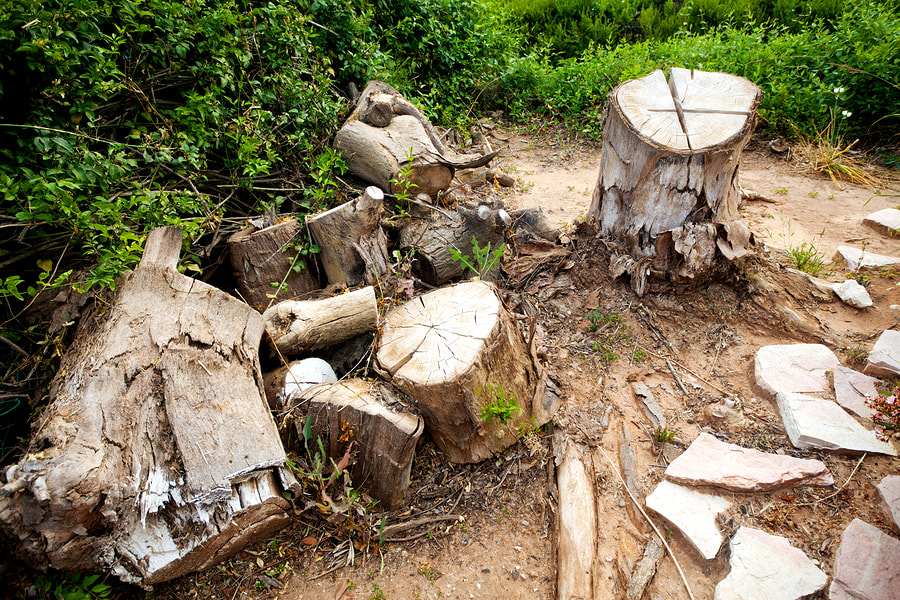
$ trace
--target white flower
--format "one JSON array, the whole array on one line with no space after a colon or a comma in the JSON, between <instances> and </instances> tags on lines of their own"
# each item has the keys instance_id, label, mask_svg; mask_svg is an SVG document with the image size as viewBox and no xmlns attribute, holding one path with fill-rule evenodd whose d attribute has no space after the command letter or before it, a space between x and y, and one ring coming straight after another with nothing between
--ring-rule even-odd
<instances>
[{"instance_id":1,"label":"white flower","mask_svg":"<svg viewBox=\"0 0 900 600\"><path fill-rule=\"evenodd\" d=\"M843 110L842 110L842 114L844 118L848 118L853 115L851 111Z\"/></svg>"},{"instance_id":2,"label":"white flower","mask_svg":"<svg viewBox=\"0 0 900 600\"><path fill-rule=\"evenodd\" d=\"M836 94L840 94L844 92L846 88L842 87L836 87L838 88L834 88L833 91Z\"/></svg>"}]
</instances>

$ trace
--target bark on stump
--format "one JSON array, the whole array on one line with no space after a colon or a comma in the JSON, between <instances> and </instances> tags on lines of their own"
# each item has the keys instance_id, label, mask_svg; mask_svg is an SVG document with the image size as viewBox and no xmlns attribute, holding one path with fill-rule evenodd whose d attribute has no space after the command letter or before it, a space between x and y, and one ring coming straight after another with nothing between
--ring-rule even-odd
<instances>
[{"instance_id":1,"label":"bark on stump","mask_svg":"<svg viewBox=\"0 0 900 600\"><path fill-rule=\"evenodd\" d=\"M649 277L677 284L708 277L720 264L718 254L731 261L748 253L752 235L737 213L740 196L737 173L741 153L752 133L761 92L751 81L733 75L673 68L667 81L661 70L620 85L611 93L604 124L603 151L600 171L588 218L601 227L604 234L623 241L629 254L615 257L610 267L615 275L629 273L636 293L643 294Z\"/></svg>"},{"instance_id":2,"label":"bark on stump","mask_svg":"<svg viewBox=\"0 0 900 600\"><path fill-rule=\"evenodd\" d=\"M497 152L477 157L456 156L445 149L425 116L395 89L381 81L370 81L363 91L356 106L335 137L333 146L349 156L348 168L353 174L392 194L402 190L414 195L422 193L432 197L449 186L456 168L472 168L487 165ZM404 182L398 183L402 167L411 167L411 172Z\"/></svg>"},{"instance_id":3,"label":"bark on stump","mask_svg":"<svg viewBox=\"0 0 900 600\"><path fill-rule=\"evenodd\" d=\"M309 264L298 273L293 268L298 260L296 249L288 248L293 241L304 235L301 224L293 217L282 222L263 229L249 228L233 235L228 241L228 249L239 293L248 304L261 312L267 308L271 302L291 298L319 288L319 283ZM279 288L273 288L272 284L277 284Z\"/></svg>"},{"instance_id":4,"label":"bark on stump","mask_svg":"<svg viewBox=\"0 0 900 600\"><path fill-rule=\"evenodd\" d=\"M382 382L359 379L349 379L341 382L320 384L309 388L293 399L296 405L312 417L312 433L324 440L327 454L337 462L347 451L350 444L356 445L352 452L355 459L350 471L352 484L380 501L380 507L385 510L392 510L402 505L409 485L411 468L417 442L424 429L424 421L402 402L396 391ZM298 433L302 439L305 419L292 415Z\"/></svg>"},{"instance_id":5,"label":"bark on stump","mask_svg":"<svg viewBox=\"0 0 900 600\"><path fill-rule=\"evenodd\" d=\"M547 422L557 407L557 397L547 387L532 347L526 344L512 314L504 306L493 285L482 281L471 281L444 288L418 297L392 310L387 314L380 338L377 356L378 370L391 382L415 401L436 444L456 463L478 462L502 451L516 441L516 430L520 425L539 426ZM497 416L488 421L481 416L488 406L510 405L514 401L518 408L505 425ZM506 403L499 398L506 394Z\"/></svg>"},{"instance_id":6,"label":"bark on stump","mask_svg":"<svg viewBox=\"0 0 900 600\"><path fill-rule=\"evenodd\" d=\"M8 537L17 540L17 553L35 566L77 571L109 570L123 580L147 586L211 566L289 523L289 505L280 492L297 484L285 467L285 452L263 395L257 351L263 328L262 317L244 303L208 285L177 273L176 267L182 239L179 228L153 229L140 265L118 283L116 299L99 321L76 340L65 355L51 391L51 403L38 421L26 458L6 471L7 480L18 482L0 496L0 526Z\"/></svg>"},{"instance_id":7,"label":"bark on stump","mask_svg":"<svg viewBox=\"0 0 900 600\"><path fill-rule=\"evenodd\" d=\"M381 223L384 195L381 189L370 185L362 196L323 213L310 217L307 222L310 232L321 249L320 259L330 284L345 283L350 287L360 284L375 285L380 277L389 271L387 241Z\"/></svg>"},{"instance_id":8,"label":"bark on stump","mask_svg":"<svg viewBox=\"0 0 900 600\"><path fill-rule=\"evenodd\" d=\"M376 330L379 318L376 295L373 287L369 286L361 289L320 300L302 301L284 301L270 308L263 313L266 329L277 349L286 356L295 356L304 352L325 347L348 340L357 335Z\"/></svg>"}]
</instances>

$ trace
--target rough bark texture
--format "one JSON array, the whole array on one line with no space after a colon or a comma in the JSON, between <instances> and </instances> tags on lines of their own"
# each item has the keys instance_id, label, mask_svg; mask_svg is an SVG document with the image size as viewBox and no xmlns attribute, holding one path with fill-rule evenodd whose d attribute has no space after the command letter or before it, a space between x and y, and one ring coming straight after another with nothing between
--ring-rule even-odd
<instances>
[{"instance_id":1,"label":"rough bark texture","mask_svg":"<svg viewBox=\"0 0 900 600\"><path fill-rule=\"evenodd\" d=\"M505 449L516 441L516 429L522 424L539 426L547 422L557 407L558 398L547 388L540 365L516 325L514 318L502 303L493 285L482 281L471 281L438 290L418 297L392 310L387 314L380 338L377 358L378 368L396 387L410 396L422 412L435 443L456 463L477 462ZM489 422L481 416L483 409L498 402L498 395L505 395L519 407L505 425L496 415Z\"/></svg>"},{"instance_id":2,"label":"rough bark texture","mask_svg":"<svg viewBox=\"0 0 900 600\"><path fill-rule=\"evenodd\" d=\"M370 185L361 197L309 218L307 223L312 236L321 249L320 259L330 284L345 283L350 287L363 283L374 286L380 277L389 271L387 241L381 223L384 195L381 189Z\"/></svg>"},{"instance_id":3,"label":"rough bark texture","mask_svg":"<svg viewBox=\"0 0 900 600\"><path fill-rule=\"evenodd\" d=\"M752 82L732 75L673 68L668 82L661 71L621 84L611 93L605 118L601 167L588 218L601 226L604 234L623 241L628 254L617 256L611 268L614 274L630 273L635 291L642 294L650 277L677 284L705 277L716 269L719 253L730 261L746 254L752 239L738 212L740 196L737 174L742 151L752 133L761 92Z\"/></svg>"},{"instance_id":4,"label":"rough bark texture","mask_svg":"<svg viewBox=\"0 0 900 600\"><path fill-rule=\"evenodd\" d=\"M322 438L329 456L337 463L352 443L355 460L349 471L354 485L379 500L381 509L392 510L402 505L409 485L411 467L417 442L424 429L424 420L402 402L396 391L382 382L359 379L350 379L338 383L317 385L303 392L296 400L298 407L313 417L312 426L313 434ZM292 415L301 439L305 418Z\"/></svg>"},{"instance_id":5,"label":"rough bark texture","mask_svg":"<svg viewBox=\"0 0 900 600\"><path fill-rule=\"evenodd\" d=\"M348 167L352 173L388 192L406 191L412 194L426 194L432 197L449 186L456 168L472 168L486 165L497 153L479 157L454 156L444 148L424 115L395 89L381 81L370 81L363 91L355 108L336 135L333 144L335 148L344 151L349 158ZM401 167L411 167L411 172L403 184L398 184Z\"/></svg>"},{"instance_id":6,"label":"rough bark texture","mask_svg":"<svg viewBox=\"0 0 900 600\"><path fill-rule=\"evenodd\" d=\"M211 565L288 523L288 503L280 496L285 485L297 485L284 467L285 456L276 427L264 401L257 352L263 328L262 317L244 303L212 287L176 272L182 232L174 228L152 230L140 265L117 285L117 297L94 327L84 332L67 351L51 390L51 402L39 420L25 458L5 475L21 482L12 495L0 498L0 525L17 543L18 554L36 566L83 571L108 570L125 580L149 586Z\"/></svg>"},{"instance_id":7,"label":"rough bark texture","mask_svg":"<svg viewBox=\"0 0 900 600\"><path fill-rule=\"evenodd\" d=\"M282 222L259 230L252 227L233 235L228 241L228 249L239 293L247 303L261 312L267 308L271 302L291 298L319 288L319 283L312 268L304 268L298 273L292 268L297 256L296 250L290 247L293 242L304 235L301 224L293 217ZM273 288L272 284L279 284L279 288Z\"/></svg>"},{"instance_id":8,"label":"rough bark texture","mask_svg":"<svg viewBox=\"0 0 900 600\"><path fill-rule=\"evenodd\" d=\"M413 272L421 279L430 285L439 286L455 278L463 277L465 271L461 262L453 259L451 249L455 249L472 258L473 252L472 238L476 238L481 248L489 243L495 249L504 242L507 225L502 219L499 211L482 206L473 209L459 206L455 212L443 213L432 212L430 218L413 220L401 230L399 241L401 251L415 250L413 257Z\"/></svg>"},{"instance_id":9,"label":"rough bark texture","mask_svg":"<svg viewBox=\"0 0 900 600\"><path fill-rule=\"evenodd\" d=\"M557 482L559 494L559 507L557 521L558 566L557 577L557 596L559 600L594 599L594 587L593 576L596 547L597 517L591 468L585 464L583 457L571 441L566 441L563 446L563 451L558 453Z\"/></svg>"},{"instance_id":10,"label":"rough bark texture","mask_svg":"<svg viewBox=\"0 0 900 600\"><path fill-rule=\"evenodd\" d=\"M263 314L266 330L280 352L288 357L308 351L325 347L345 341L357 335L375 330L378 326L378 311L376 295L373 287L369 286L361 289L321 300L305 301L284 301L270 308Z\"/></svg>"}]
</instances>

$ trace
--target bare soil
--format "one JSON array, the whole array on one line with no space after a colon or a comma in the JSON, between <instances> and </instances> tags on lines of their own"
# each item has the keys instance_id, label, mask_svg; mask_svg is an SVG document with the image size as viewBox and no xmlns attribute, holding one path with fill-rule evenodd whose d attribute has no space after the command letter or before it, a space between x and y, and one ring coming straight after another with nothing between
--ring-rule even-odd
<instances>
[{"instance_id":1,"label":"bare soil","mask_svg":"<svg viewBox=\"0 0 900 600\"><path fill-rule=\"evenodd\" d=\"M574 250L569 260L534 277L511 296L511 303L525 297L540 311L539 331L548 363L564 395L554 426L582 444L594 466L599 513L599 598L622 598L629 574L649 538L650 528L632 508L615 473L623 427L634 435L638 478L646 496L661 478L665 465L705 429L746 447L824 460L837 481L834 489L800 488L769 494L733 495L733 510L722 524L728 533L742 523L786 537L831 575L841 532L855 516L890 531L877 503L874 487L885 475L898 473L899 459L794 450L786 437L773 400L753 384L753 357L761 345L817 341L773 320L753 302L741 278L682 294L634 296L626 282L610 280L600 243L575 227L587 212L600 163L600 149L553 134L526 134L506 130L489 137L495 147L509 146L499 167L518 179L514 189L491 191L511 207L539 206L566 231ZM495 459L476 465L450 465L427 439L416 456L409 508L386 516L388 524L458 514L457 520L439 520L403 532L379 545L376 552L356 553L354 566L345 567L347 546L318 523L299 513L296 526L271 542L258 545L215 570L157 589L161 597L326 599L555 598L554 524L557 505L548 429L537 444L519 444ZM874 190L800 172L795 164L760 143L745 151L740 173L742 185L771 200L748 202L742 209L767 261L786 261L785 248L811 243L829 260L839 244L863 245L877 254L900 255L900 241L870 230L861 223L866 214L898 204L895 190ZM876 306L862 312L833 300L809 299L796 307L841 335L841 346L833 348L846 365L860 369L858 348L867 351L881 331L898 325L900 297L897 272L884 270L866 281ZM708 562L657 517L697 599L712 599L715 585L728 571L727 542L715 560ZM638 380L649 386L677 437L669 445L656 442L629 384ZM665 556L646 598L688 598L671 556ZM596 308L603 315L620 317L623 337L611 344L609 353L593 349L601 334L589 329L585 314ZM836 264L822 277L843 282L846 272ZM672 365L689 394L682 393L668 364ZM602 421L607 407L611 407L607 424Z\"/></svg>"}]
</instances>

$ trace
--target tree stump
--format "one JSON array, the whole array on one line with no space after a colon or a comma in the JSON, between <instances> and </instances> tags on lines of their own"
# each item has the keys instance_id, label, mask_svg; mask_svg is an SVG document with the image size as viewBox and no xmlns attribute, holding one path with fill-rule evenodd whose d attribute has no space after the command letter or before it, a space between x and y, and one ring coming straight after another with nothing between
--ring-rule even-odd
<instances>
[{"instance_id":1,"label":"tree stump","mask_svg":"<svg viewBox=\"0 0 900 600\"><path fill-rule=\"evenodd\" d=\"M456 463L477 462L503 450L515 442L518 428L544 425L557 407L558 399L547 387L532 348L524 340L511 313L504 306L493 285L482 281L469 281L420 296L390 311L385 318L377 353L377 368L391 382L415 401L436 444ZM504 405L507 409L508 421L497 415Z\"/></svg>"},{"instance_id":2,"label":"tree stump","mask_svg":"<svg viewBox=\"0 0 900 600\"><path fill-rule=\"evenodd\" d=\"M295 486L275 424L264 400L257 350L263 330L262 316L246 304L217 289L176 272L182 237L179 228L151 230L140 266L120 281L115 300L101 317L76 340L65 355L50 393L51 402L38 421L25 458L5 473L9 480L18 482L0 498L0 526L8 537L18 540L17 553L35 566L78 571L108 570L126 581L150 586L212 565L289 523L289 503L280 496L285 486Z\"/></svg>"},{"instance_id":3,"label":"tree stump","mask_svg":"<svg viewBox=\"0 0 900 600\"><path fill-rule=\"evenodd\" d=\"M424 429L424 421L406 405L392 388L382 382L359 379L349 379L336 383L326 383L314 386L294 397L293 401L312 417L312 433L323 440L328 455L337 463L353 442L356 446L353 452L355 459L350 469L353 486L365 491L380 501L383 510L392 510L402 505L409 485L411 468L417 442ZM305 418L292 418L302 440Z\"/></svg>"},{"instance_id":4,"label":"tree stump","mask_svg":"<svg viewBox=\"0 0 900 600\"><path fill-rule=\"evenodd\" d=\"M351 287L364 282L368 285L375 285L380 277L389 271L387 241L381 223L384 195L381 189L370 185L361 197L309 218L307 224L314 239L321 249L320 259L330 284L343 283Z\"/></svg>"},{"instance_id":5,"label":"tree stump","mask_svg":"<svg viewBox=\"0 0 900 600\"><path fill-rule=\"evenodd\" d=\"M677 284L701 279L716 269L719 254L731 261L746 254L751 241L750 231L739 217L738 166L742 151L752 133L761 92L753 83L735 75L673 68L668 83L661 70L617 86L610 95L604 125L601 167L588 218L601 227L604 234L623 241L630 256L614 258L613 273L630 273L634 290L642 294L649 277Z\"/></svg>"},{"instance_id":6,"label":"tree stump","mask_svg":"<svg viewBox=\"0 0 900 600\"><path fill-rule=\"evenodd\" d=\"M267 330L278 351L287 356L294 356L304 352L325 347L348 340L357 335L376 330L379 319L377 301L374 288L370 286L358 290L319 300L303 301L284 301L270 308L262 314Z\"/></svg>"},{"instance_id":7,"label":"tree stump","mask_svg":"<svg viewBox=\"0 0 900 600\"><path fill-rule=\"evenodd\" d=\"M227 244L238 290L242 298L251 306L262 312L274 301L291 298L319 288L318 278L314 274L314 265L307 264L299 273L293 268L299 260L296 249L290 247L303 233L301 224L293 217L276 224L262 229L250 227L230 237Z\"/></svg>"}]
</instances>

